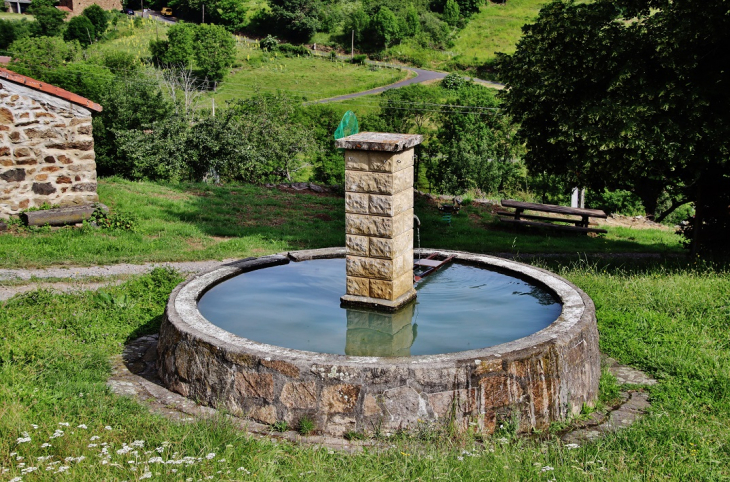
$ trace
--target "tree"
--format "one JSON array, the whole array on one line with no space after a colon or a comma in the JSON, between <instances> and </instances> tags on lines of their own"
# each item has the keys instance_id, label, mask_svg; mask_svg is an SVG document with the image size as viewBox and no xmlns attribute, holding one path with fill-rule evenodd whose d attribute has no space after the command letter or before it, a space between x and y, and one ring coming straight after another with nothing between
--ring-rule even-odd
<instances>
[{"instance_id":1,"label":"tree","mask_svg":"<svg viewBox=\"0 0 730 482\"><path fill-rule=\"evenodd\" d=\"M368 40L367 35L370 23L370 18L367 13L363 10L362 6L358 6L350 15L345 18L344 27L344 36L346 41L354 30L354 42L359 49L364 49Z\"/></svg>"},{"instance_id":2,"label":"tree","mask_svg":"<svg viewBox=\"0 0 730 482\"><path fill-rule=\"evenodd\" d=\"M56 8L55 6L57 2L54 0L32 0L28 12L34 16L35 20L34 26L36 29L35 35L49 37L61 35L67 13Z\"/></svg>"},{"instance_id":3,"label":"tree","mask_svg":"<svg viewBox=\"0 0 730 482\"><path fill-rule=\"evenodd\" d=\"M382 48L386 48L398 42L401 38L400 23L392 10L383 5L372 19L371 24L371 28L373 31L375 43Z\"/></svg>"},{"instance_id":4,"label":"tree","mask_svg":"<svg viewBox=\"0 0 730 482\"><path fill-rule=\"evenodd\" d=\"M704 208L727 210L728 173L727 156L730 149L730 91L724 88L730 74L730 22L723 0L709 0L699 8L689 0L665 0L619 1L600 0L587 4L557 1L543 7L535 24L527 26L513 56L501 58L498 64L502 77L510 87L503 95L506 108L520 124L519 135L528 148L526 160L530 169L564 176L574 184L600 191L604 188L630 190L640 197L649 214L655 214L658 196L665 190L675 201L675 206L686 200L693 200L697 207L697 226L701 228L706 222L702 213ZM726 220L717 225L729 226Z\"/></svg>"},{"instance_id":5,"label":"tree","mask_svg":"<svg viewBox=\"0 0 730 482\"><path fill-rule=\"evenodd\" d=\"M460 16L459 4L454 0L447 0L444 9L443 16L443 20L447 23L452 26L456 26L459 22Z\"/></svg>"},{"instance_id":6,"label":"tree","mask_svg":"<svg viewBox=\"0 0 730 482\"><path fill-rule=\"evenodd\" d=\"M197 25L183 22L179 22L168 28L168 40L150 40L150 50L152 57L157 65L168 67L181 68L186 68L191 65L195 55L194 41L196 33Z\"/></svg>"},{"instance_id":7,"label":"tree","mask_svg":"<svg viewBox=\"0 0 730 482\"><path fill-rule=\"evenodd\" d=\"M65 41L71 41L76 40L84 47L88 47L96 38L96 31L94 26L88 17L81 15L71 19L68 24L63 36Z\"/></svg>"},{"instance_id":8,"label":"tree","mask_svg":"<svg viewBox=\"0 0 730 482\"><path fill-rule=\"evenodd\" d=\"M412 37L416 35L420 32L421 28L420 20L419 15L417 9L412 5L414 4L409 4L405 11L405 15L404 24L402 30L405 37Z\"/></svg>"},{"instance_id":9,"label":"tree","mask_svg":"<svg viewBox=\"0 0 730 482\"><path fill-rule=\"evenodd\" d=\"M321 3L316 0L268 0L271 11L271 15L277 28L281 30L281 34L292 42L308 42L314 34L320 27L320 15Z\"/></svg>"},{"instance_id":10,"label":"tree","mask_svg":"<svg viewBox=\"0 0 730 482\"><path fill-rule=\"evenodd\" d=\"M233 63L235 59L236 49L236 42L232 35L222 27L218 25L204 24L196 26L194 38L194 47L196 63L198 67L207 75L210 80L217 81L222 80L227 70Z\"/></svg>"},{"instance_id":11,"label":"tree","mask_svg":"<svg viewBox=\"0 0 730 482\"><path fill-rule=\"evenodd\" d=\"M16 72L36 78L40 78L45 72L59 67L75 59L79 50L78 42L65 43L60 37L28 37L16 41L11 44L9 49L13 56L13 60L10 68Z\"/></svg>"},{"instance_id":12,"label":"tree","mask_svg":"<svg viewBox=\"0 0 730 482\"><path fill-rule=\"evenodd\" d=\"M16 20L6 20L0 19L0 49L5 50L16 40L30 36L32 28L34 24L24 19L20 21Z\"/></svg>"},{"instance_id":13,"label":"tree","mask_svg":"<svg viewBox=\"0 0 730 482\"><path fill-rule=\"evenodd\" d=\"M441 190L455 194L460 194L471 188L477 188L486 193L499 192L512 173L519 170L520 145L514 140L514 127L507 116L500 112L498 103L493 94L482 86L467 84L459 89L442 114L442 123L435 140L429 148L430 163L427 172L428 179Z\"/></svg>"},{"instance_id":14,"label":"tree","mask_svg":"<svg viewBox=\"0 0 730 482\"><path fill-rule=\"evenodd\" d=\"M100 37L104 34L108 26L108 13L97 4L92 4L83 10L82 15L89 19L93 25L97 36Z\"/></svg>"}]
</instances>

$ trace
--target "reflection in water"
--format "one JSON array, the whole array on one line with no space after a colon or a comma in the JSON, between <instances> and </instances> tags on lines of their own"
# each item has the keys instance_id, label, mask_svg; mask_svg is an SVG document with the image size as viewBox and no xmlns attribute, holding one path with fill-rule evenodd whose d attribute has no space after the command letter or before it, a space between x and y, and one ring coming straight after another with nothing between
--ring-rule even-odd
<instances>
[{"instance_id":1,"label":"reflection in water","mask_svg":"<svg viewBox=\"0 0 730 482\"><path fill-rule=\"evenodd\" d=\"M416 303L412 302L395 313L381 313L347 309L347 324L345 354L351 356L368 356L387 357L410 356L412 343L416 340L417 324L410 324L414 314Z\"/></svg>"},{"instance_id":2,"label":"reflection in water","mask_svg":"<svg viewBox=\"0 0 730 482\"><path fill-rule=\"evenodd\" d=\"M554 296L548 291L537 286L533 285L528 285L530 289L528 292L522 292L514 291L513 294L518 296L522 296L526 295L532 297L537 300L538 303L543 306L548 306L553 305L557 302Z\"/></svg>"}]
</instances>

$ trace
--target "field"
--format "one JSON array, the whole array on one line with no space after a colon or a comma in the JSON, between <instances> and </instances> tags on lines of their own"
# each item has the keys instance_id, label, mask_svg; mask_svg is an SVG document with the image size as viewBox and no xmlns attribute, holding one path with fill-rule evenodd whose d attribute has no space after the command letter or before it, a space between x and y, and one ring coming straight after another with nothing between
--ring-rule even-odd
<instances>
[{"instance_id":1,"label":"field","mask_svg":"<svg viewBox=\"0 0 730 482\"><path fill-rule=\"evenodd\" d=\"M273 189L248 185L163 184L108 179L99 181L100 200L116 212L136 218L136 231L108 231L100 233L92 229L64 229L52 231L44 227L16 236L0 235L0 268L72 264L77 265L218 259L261 255L288 250L337 246L344 246L344 199L337 196L298 195ZM468 205L448 226L442 220L436 207L423 201L416 204L416 213L423 222L420 233L423 247L445 247L474 252L531 253L590 253L641 252L677 254L682 252L679 237L669 231L608 227L609 233L603 237L567 236L551 232L517 231L502 229L489 211Z\"/></svg>"},{"instance_id":2,"label":"field","mask_svg":"<svg viewBox=\"0 0 730 482\"><path fill-rule=\"evenodd\" d=\"M141 335L157 332L166 297L182 277L166 268L129 279L121 285L77 294L55 294L40 289L0 303L0 470L3 480L160 480L518 480L725 480L730 477L730 356L727 333L730 316L730 274L725 265L689 259L664 232L642 233L614 230L604 237L567 236L555 239L544 233L503 231L492 225L487 211L467 206L448 228L434 207L419 201L415 209L422 221L422 245L478 251L574 253L563 258L534 259L532 263L555 271L585 290L596 303L601 351L660 380L658 386L646 387L653 407L638 423L593 442L568 447L553 435L565 427L560 423L527 439L505 429L490 437L451 433L439 424L388 436L371 429L364 435L382 443L381 448L352 455L328 449L255 438L237 429L224 417L178 423L150 413L144 403L112 394L104 384L110 372L109 358L121 352L123 344ZM340 197L293 194L249 186L161 185L112 180L100 182L100 197L117 212L124 210L138 217L138 232L40 229L0 235L0 268L47 264L148 261L255 255L296 248L311 248L343 244L343 203ZM673 256L645 261L626 256L607 262L590 255L614 251L656 251ZM603 397L609 397L618 388L609 376L603 376Z\"/></svg>"}]
</instances>

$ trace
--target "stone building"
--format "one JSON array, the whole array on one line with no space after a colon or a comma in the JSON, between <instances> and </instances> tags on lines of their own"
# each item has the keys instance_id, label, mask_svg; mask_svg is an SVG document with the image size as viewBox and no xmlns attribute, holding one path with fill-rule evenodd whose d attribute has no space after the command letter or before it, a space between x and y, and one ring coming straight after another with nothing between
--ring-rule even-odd
<instances>
[{"instance_id":1,"label":"stone building","mask_svg":"<svg viewBox=\"0 0 730 482\"><path fill-rule=\"evenodd\" d=\"M92 134L92 114L102 110L102 106L71 92L15 73L0 67L0 218L7 218L29 208L47 205L71 206L98 202L94 145Z\"/></svg>"},{"instance_id":2,"label":"stone building","mask_svg":"<svg viewBox=\"0 0 730 482\"><path fill-rule=\"evenodd\" d=\"M121 0L60 0L58 7L64 11L70 12L67 19L80 15L84 9L94 4L98 5L105 10L121 10L122 6Z\"/></svg>"}]
</instances>

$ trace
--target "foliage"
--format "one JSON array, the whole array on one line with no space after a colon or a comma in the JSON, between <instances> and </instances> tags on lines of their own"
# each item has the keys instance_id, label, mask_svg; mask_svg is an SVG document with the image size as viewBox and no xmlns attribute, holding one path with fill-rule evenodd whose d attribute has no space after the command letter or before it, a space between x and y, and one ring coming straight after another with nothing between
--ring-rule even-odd
<instances>
[{"instance_id":1,"label":"foliage","mask_svg":"<svg viewBox=\"0 0 730 482\"><path fill-rule=\"evenodd\" d=\"M271 11L271 16L277 29L276 33L294 42L308 42L314 34L320 27L320 11L322 7L320 1L306 0L268 0Z\"/></svg>"},{"instance_id":2,"label":"foliage","mask_svg":"<svg viewBox=\"0 0 730 482\"><path fill-rule=\"evenodd\" d=\"M196 25L183 22L178 22L169 28L166 40L150 40L150 50L152 57L157 65L181 67L186 67L190 65L194 57L195 51L194 47L196 31Z\"/></svg>"},{"instance_id":3,"label":"foliage","mask_svg":"<svg viewBox=\"0 0 730 482\"><path fill-rule=\"evenodd\" d=\"M103 66L95 64L80 62L74 62L58 68L46 71L41 78L46 81L52 84L78 94L96 102L102 102L107 97L112 85L117 79L113 73L107 68Z\"/></svg>"},{"instance_id":4,"label":"foliage","mask_svg":"<svg viewBox=\"0 0 730 482\"><path fill-rule=\"evenodd\" d=\"M456 26L460 19L460 14L459 5L456 0L447 0L444 7L443 16L443 20L452 26Z\"/></svg>"},{"instance_id":5,"label":"foliage","mask_svg":"<svg viewBox=\"0 0 730 482\"><path fill-rule=\"evenodd\" d=\"M316 426L314 421L311 417L305 416L299 420L298 426L298 430L299 434L306 436L311 435L315 432Z\"/></svg>"},{"instance_id":6,"label":"foliage","mask_svg":"<svg viewBox=\"0 0 730 482\"><path fill-rule=\"evenodd\" d=\"M20 21L0 19L0 50L6 50L15 41L22 38L30 36L32 31L34 30L33 23L25 20Z\"/></svg>"},{"instance_id":7,"label":"foliage","mask_svg":"<svg viewBox=\"0 0 730 482\"><path fill-rule=\"evenodd\" d=\"M712 219L708 233L711 239L721 239L730 232L730 219L725 210L730 179L727 175L727 154L730 149L730 121L727 109L718 107L728 102L729 90L720 87L730 73L725 67L729 53L725 47L730 41L730 19L721 0L706 1L700 10L689 1L648 0L616 4L607 0L580 4L555 1L544 8L535 24L528 26L515 54L500 60L501 74L510 86L504 93L505 106L520 124L519 135L528 147L526 160L530 168L565 175L576 185L584 185L600 191L604 188L630 190L640 197L648 213L655 214L660 195L665 191L680 203L690 199L696 202L699 226L703 226L705 208Z\"/></svg>"},{"instance_id":8,"label":"foliage","mask_svg":"<svg viewBox=\"0 0 730 482\"><path fill-rule=\"evenodd\" d=\"M15 71L35 78L40 79L46 71L54 69L75 59L79 51L78 43L67 43L58 37L28 37L17 40L10 45L9 49L13 54L13 60L10 68Z\"/></svg>"},{"instance_id":9,"label":"foliage","mask_svg":"<svg viewBox=\"0 0 730 482\"><path fill-rule=\"evenodd\" d=\"M209 80L218 81L223 79L227 70L233 63L235 59L236 49L236 43L232 35L222 27L218 25L202 24L195 27L194 42L194 47L196 63L197 67L203 71Z\"/></svg>"},{"instance_id":10,"label":"foliage","mask_svg":"<svg viewBox=\"0 0 730 482\"><path fill-rule=\"evenodd\" d=\"M619 214L631 216L641 215L645 215L645 210L639 198L634 194L628 191L624 190L609 191L605 190L597 193L589 190L586 194L586 205L591 208L600 209L609 214Z\"/></svg>"},{"instance_id":11,"label":"foliage","mask_svg":"<svg viewBox=\"0 0 730 482\"><path fill-rule=\"evenodd\" d=\"M430 181L440 190L458 195L471 188L477 188L487 193L495 193L502 190L512 175L520 173L520 164L516 162L519 158L520 148L514 137L514 128L511 124L509 118L498 110L499 105L491 92L480 86L469 84L457 90L454 98L449 101L450 105L442 115L442 123L435 141L429 148L429 163L427 174Z\"/></svg>"},{"instance_id":12,"label":"foliage","mask_svg":"<svg viewBox=\"0 0 730 482\"><path fill-rule=\"evenodd\" d=\"M56 0L32 0L31 4L28 8L28 12L34 16L36 22L32 25L36 28L35 36L44 37L51 37L60 35L63 32L64 20L68 13L55 8Z\"/></svg>"},{"instance_id":13,"label":"foliage","mask_svg":"<svg viewBox=\"0 0 730 482\"><path fill-rule=\"evenodd\" d=\"M271 424L272 431L273 430L277 432L285 432L289 430L289 426L287 422L284 420L279 420Z\"/></svg>"},{"instance_id":14,"label":"foliage","mask_svg":"<svg viewBox=\"0 0 730 482\"><path fill-rule=\"evenodd\" d=\"M312 55L310 51L306 46L300 45L294 45L287 43L282 43L277 46L278 51L282 53L287 57L302 56L307 56Z\"/></svg>"},{"instance_id":15,"label":"foliage","mask_svg":"<svg viewBox=\"0 0 730 482\"><path fill-rule=\"evenodd\" d=\"M134 216L123 212L116 212L109 214L101 208L97 207L92 214L90 218L90 222L103 229L116 230L135 231L137 227L137 222Z\"/></svg>"},{"instance_id":16,"label":"foliage","mask_svg":"<svg viewBox=\"0 0 730 482\"><path fill-rule=\"evenodd\" d=\"M444 89L451 90L457 90L461 88L468 83L467 79L457 73L450 73L442 80L441 85Z\"/></svg>"},{"instance_id":17,"label":"foliage","mask_svg":"<svg viewBox=\"0 0 730 482\"><path fill-rule=\"evenodd\" d=\"M93 4L83 9L82 16L86 17L90 20L94 27L97 37L103 36L107 29L109 20L107 12L98 5L97 4Z\"/></svg>"},{"instance_id":18,"label":"foliage","mask_svg":"<svg viewBox=\"0 0 730 482\"><path fill-rule=\"evenodd\" d=\"M279 43L277 39L273 36L269 34L259 42L260 48L265 51L275 51L277 48Z\"/></svg>"},{"instance_id":19,"label":"foliage","mask_svg":"<svg viewBox=\"0 0 730 482\"><path fill-rule=\"evenodd\" d=\"M371 30L373 35L372 40L379 48L386 48L395 43L399 42L402 36L400 23L392 10L386 6L382 6L372 19L370 23Z\"/></svg>"},{"instance_id":20,"label":"foliage","mask_svg":"<svg viewBox=\"0 0 730 482\"><path fill-rule=\"evenodd\" d=\"M90 19L84 15L80 15L71 19L68 23L63 37L66 42L77 40L84 48L93 43L96 38L97 34L94 26Z\"/></svg>"},{"instance_id":21,"label":"foliage","mask_svg":"<svg viewBox=\"0 0 730 482\"><path fill-rule=\"evenodd\" d=\"M302 126L317 146L311 156L311 160L313 167L312 180L327 185L340 185L344 183L344 157L341 151L335 147L334 134L341 120L342 115L329 105L316 104L303 108L299 108L295 114L294 122Z\"/></svg>"}]
</instances>

